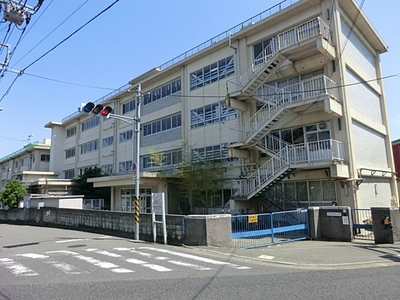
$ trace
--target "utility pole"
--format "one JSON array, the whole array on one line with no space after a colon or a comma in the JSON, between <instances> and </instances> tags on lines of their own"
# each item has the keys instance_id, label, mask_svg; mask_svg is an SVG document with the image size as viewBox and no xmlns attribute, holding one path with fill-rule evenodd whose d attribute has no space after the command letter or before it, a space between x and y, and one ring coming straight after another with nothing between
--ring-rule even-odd
<instances>
[{"instance_id":1,"label":"utility pole","mask_svg":"<svg viewBox=\"0 0 400 300\"><path fill-rule=\"evenodd\" d=\"M141 85L138 83L136 91L136 125L134 129L135 131L136 153L136 174L132 174L135 176L135 240L139 240L139 225L140 203L140 125L140 121L141 113L140 115L141 99Z\"/></svg>"}]
</instances>

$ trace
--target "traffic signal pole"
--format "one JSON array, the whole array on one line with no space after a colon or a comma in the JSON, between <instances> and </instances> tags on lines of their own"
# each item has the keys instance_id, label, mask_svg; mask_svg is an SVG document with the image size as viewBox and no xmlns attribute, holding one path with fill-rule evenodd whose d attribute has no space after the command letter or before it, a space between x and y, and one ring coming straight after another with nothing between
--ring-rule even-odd
<instances>
[{"instance_id":1,"label":"traffic signal pole","mask_svg":"<svg viewBox=\"0 0 400 300\"><path fill-rule=\"evenodd\" d=\"M141 114L140 110L141 104L141 86L142 85L138 84L136 90L136 117L130 117L111 113L113 109L109 106L104 106L100 104L96 104L92 102L82 103L81 107L78 109L80 113L81 112L89 114L101 115L108 118L112 118L120 120L128 123L132 125L135 135L136 153L132 144L132 153L133 157L132 170L132 175L135 180L135 198L134 205L135 209L134 212L135 236L135 240L139 240L139 228L140 206L140 144Z\"/></svg>"},{"instance_id":2,"label":"traffic signal pole","mask_svg":"<svg viewBox=\"0 0 400 300\"><path fill-rule=\"evenodd\" d=\"M135 133L136 149L136 174L132 174L135 176L135 240L139 240L139 224L140 202L140 171L139 173L140 167L140 131L141 123L140 119L141 115L140 109L141 105L141 85L138 83L136 91L136 126L134 126Z\"/></svg>"}]
</instances>

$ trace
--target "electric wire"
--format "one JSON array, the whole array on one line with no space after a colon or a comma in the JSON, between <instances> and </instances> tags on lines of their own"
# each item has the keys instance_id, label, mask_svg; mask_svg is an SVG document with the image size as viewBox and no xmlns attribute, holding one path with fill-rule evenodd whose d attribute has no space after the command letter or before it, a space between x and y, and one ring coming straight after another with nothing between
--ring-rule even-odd
<instances>
[{"instance_id":1,"label":"electric wire","mask_svg":"<svg viewBox=\"0 0 400 300\"><path fill-rule=\"evenodd\" d=\"M19 73L14 79L6 91L0 99L0 102L7 96L15 83L20 76L23 75L26 70L30 67L35 64L39 61L57 48L62 44L68 40L74 35L100 16L101 15L107 11L118 2L121 0L115 0L114 2L100 12L69 35L42 55L27 66L19 72Z\"/></svg>"},{"instance_id":2,"label":"electric wire","mask_svg":"<svg viewBox=\"0 0 400 300\"><path fill-rule=\"evenodd\" d=\"M60 83L77 86L92 88L99 89L108 90L112 91L117 90L114 88L103 87L87 85L83 84L70 82L54 79L41 76L28 73L24 73L24 75L30 76L46 80Z\"/></svg>"},{"instance_id":3,"label":"electric wire","mask_svg":"<svg viewBox=\"0 0 400 300\"><path fill-rule=\"evenodd\" d=\"M23 59L37 47L53 33L62 25L69 19L85 5L89 0L87 0L82 4L75 10L66 18L57 26L48 34L33 47L23 56L13 65L15 65L21 61ZM38 20L39 19L36 19L34 24L30 27L27 33L32 29L33 25L35 25ZM48 6L46 7L46 11L50 5L55 0L52 0ZM39 16L39 17L40 18L42 15ZM44 10L43 14L45 12Z\"/></svg>"}]
</instances>

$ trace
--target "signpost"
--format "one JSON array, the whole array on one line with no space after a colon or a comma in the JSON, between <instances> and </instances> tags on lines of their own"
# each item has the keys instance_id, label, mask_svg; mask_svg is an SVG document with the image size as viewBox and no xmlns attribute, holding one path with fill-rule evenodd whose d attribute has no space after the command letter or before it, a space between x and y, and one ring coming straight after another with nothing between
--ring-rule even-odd
<instances>
[{"instance_id":1,"label":"signpost","mask_svg":"<svg viewBox=\"0 0 400 300\"><path fill-rule=\"evenodd\" d=\"M154 242L156 242L157 231L156 230L156 224L162 224L164 241L164 244L167 244L166 220L165 207L165 202L164 193L152 193L152 206L151 208L152 212L152 216L153 234ZM157 221L156 218L156 213L158 214L162 213L162 221Z\"/></svg>"}]
</instances>

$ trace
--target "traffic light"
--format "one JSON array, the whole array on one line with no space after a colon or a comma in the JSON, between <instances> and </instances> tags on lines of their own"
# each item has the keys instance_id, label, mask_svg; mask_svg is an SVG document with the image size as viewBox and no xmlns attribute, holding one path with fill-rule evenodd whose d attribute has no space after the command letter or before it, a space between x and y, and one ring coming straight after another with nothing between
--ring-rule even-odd
<instances>
[{"instance_id":1,"label":"traffic light","mask_svg":"<svg viewBox=\"0 0 400 300\"><path fill-rule=\"evenodd\" d=\"M112 111L112 108L109 106L104 107L103 105L99 104L95 105L93 102L89 102L87 103L83 103L81 106L80 111L88 114L92 113L96 115L101 114L102 116L109 117Z\"/></svg>"},{"instance_id":2,"label":"traffic light","mask_svg":"<svg viewBox=\"0 0 400 300\"><path fill-rule=\"evenodd\" d=\"M107 107L104 107L100 113L101 115L107 117L108 119L112 111L112 108L109 106L105 106Z\"/></svg>"}]
</instances>

